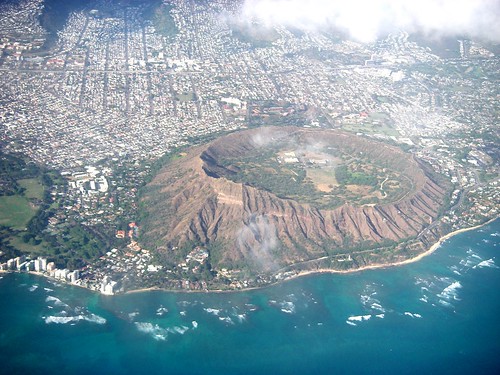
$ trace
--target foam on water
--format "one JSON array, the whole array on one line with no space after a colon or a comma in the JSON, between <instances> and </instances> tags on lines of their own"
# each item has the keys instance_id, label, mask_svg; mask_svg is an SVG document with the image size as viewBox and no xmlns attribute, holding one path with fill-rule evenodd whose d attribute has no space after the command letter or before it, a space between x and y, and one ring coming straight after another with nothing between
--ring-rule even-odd
<instances>
[{"instance_id":1,"label":"foam on water","mask_svg":"<svg viewBox=\"0 0 500 375\"><path fill-rule=\"evenodd\" d=\"M285 313L290 314L296 313L295 312L295 305L293 302L289 301L283 301L280 305L280 310Z\"/></svg>"},{"instance_id":2,"label":"foam on water","mask_svg":"<svg viewBox=\"0 0 500 375\"><path fill-rule=\"evenodd\" d=\"M475 266L473 267L474 269L478 267L481 268L486 268L484 267L491 268L499 268L495 263L493 258L487 260L485 260L479 263Z\"/></svg>"},{"instance_id":3,"label":"foam on water","mask_svg":"<svg viewBox=\"0 0 500 375\"><path fill-rule=\"evenodd\" d=\"M346 323L350 325L355 326L357 325L357 322L361 322L369 320L373 316L369 315L360 315L356 316L351 316L347 318Z\"/></svg>"},{"instance_id":4,"label":"foam on water","mask_svg":"<svg viewBox=\"0 0 500 375\"><path fill-rule=\"evenodd\" d=\"M283 313L290 314L294 314L296 311L296 307L294 302L285 300L283 301L269 300L269 305L278 307Z\"/></svg>"},{"instance_id":5,"label":"foam on water","mask_svg":"<svg viewBox=\"0 0 500 375\"><path fill-rule=\"evenodd\" d=\"M36 285L31 286L29 289L30 292L32 292L36 290L36 288L37 290L39 286L35 284Z\"/></svg>"},{"instance_id":6,"label":"foam on water","mask_svg":"<svg viewBox=\"0 0 500 375\"><path fill-rule=\"evenodd\" d=\"M160 306L156 311L156 315L161 316L162 316L169 311L168 309L162 306Z\"/></svg>"},{"instance_id":7,"label":"foam on water","mask_svg":"<svg viewBox=\"0 0 500 375\"><path fill-rule=\"evenodd\" d=\"M248 311L255 311L259 308L255 305L251 304L246 303L248 304L245 304L245 307L247 307Z\"/></svg>"},{"instance_id":8,"label":"foam on water","mask_svg":"<svg viewBox=\"0 0 500 375\"><path fill-rule=\"evenodd\" d=\"M454 306L450 303L441 299L437 302L443 306L448 307L452 307Z\"/></svg>"},{"instance_id":9,"label":"foam on water","mask_svg":"<svg viewBox=\"0 0 500 375\"><path fill-rule=\"evenodd\" d=\"M173 330L177 333L181 334L182 336L187 330L188 332L189 328L185 326L175 326L177 327L173 327Z\"/></svg>"},{"instance_id":10,"label":"foam on water","mask_svg":"<svg viewBox=\"0 0 500 375\"><path fill-rule=\"evenodd\" d=\"M153 339L158 340L165 341L168 335L168 331L165 329L158 326L158 324L153 325L152 323L146 322L135 322L134 324L139 331L143 333L149 334Z\"/></svg>"},{"instance_id":11,"label":"foam on water","mask_svg":"<svg viewBox=\"0 0 500 375\"><path fill-rule=\"evenodd\" d=\"M453 299L454 300L459 300L458 295L458 289L462 288L462 286L459 281L455 281L443 289L441 293L437 294L437 297L444 299L448 301Z\"/></svg>"},{"instance_id":12,"label":"foam on water","mask_svg":"<svg viewBox=\"0 0 500 375\"><path fill-rule=\"evenodd\" d=\"M418 313L404 312L404 315L409 316L413 318L421 318L423 317L419 314Z\"/></svg>"},{"instance_id":13,"label":"foam on water","mask_svg":"<svg viewBox=\"0 0 500 375\"><path fill-rule=\"evenodd\" d=\"M59 298L52 296L48 296L45 301L45 302L50 303L52 302L54 305L64 307L68 307L68 305L60 300Z\"/></svg>"},{"instance_id":14,"label":"foam on water","mask_svg":"<svg viewBox=\"0 0 500 375\"><path fill-rule=\"evenodd\" d=\"M196 321L192 321L192 325L193 329L196 329L198 326L198 322Z\"/></svg>"},{"instance_id":15,"label":"foam on water","mask_svg":"<svg viewBox=\"0 0 500 375\"><path fill-rule=\"evenodd\" d=\"M54 323L57 324L65 324L73 322L86 321L102 325L106 323L106 319L97 315L91 313L87 315L65 316L49 316L45 318L45 323L48 324Z\"/></svg>"},{"instance_id":16,"label":"foam on water","mask_svg":"<svg viewBox=\"0 0 500 375\"><path fill-rule=\"evenodd\" d=\"M154 339L158 341L165 341L169 334L177 334L184 335L190 328L186 326L180 325L182 326L177 326L164 328L158 325L159 324L154 324L150 322L135 322L134 324L138 331L150 335ZM193 327L196 328L197 326L193 323Z\"/></svg>"},{"instance_id":17,"label":"foam on water","mask_svg":"<svg viewBox=\"0 0 500 375\"><path fill-rule=\"evenodd\" d=\"M233 325L234 323L232 319L228 316L222 317L224 316L219 316L219 320L225 322L225 323Z\"/></svg>"},{"instance_id":18,"label":"foam on water","mask_svg":"<svg viewBox=\"0 0 500 375\"><path fill-rule=\"evenodd\" d=\"M371 315L361 315L357 316L351 316L347 319L350 321L362 321L369 320L371 317Z\"/></svg>"},{"instance_id":19,"label":"foam on water","mask_svg":"<svg viewBox=\"0 0 500 375\"><path fill-rule=\"evenodd\" d=\"M377 284L373 283L365 286L363 292L360 296L360 301L363 306L367 312L378 313L383 313L388 312L382 305L379 299L375 298L378 293L376 289Z\"/></svg>"},{"instance_id":20,"label":"foam on water","mask_svg":"<svg viewBox=\"0 0 500 375\"><path fill-rule=\"evenodd\" d=\"M203 310L210 314L217 316L219 316L220 312L220 309L210 308L203 308Z\"/></svg>"},{"instance_id":21,"label":"foam on water","mask_svg":"<svg viewBox=\"0 0 500 375\"><path fill-rule=\"evenodd\" d=\"M242 322L246 321L246 314L237 314L236 317L238 319L239 323L244 323Z\"/></svg>"},{"instance_id":22,"label":"foam on water","mask_svg":"<svg viewBox=\"0 0 500 375\"><path fill-rule=\"evenodd\" d=\"M131 321L135 319L135 317L139 315L139 312L135 311L136 312L129 313L128 316Z\"/></svg>"}]
</instances>

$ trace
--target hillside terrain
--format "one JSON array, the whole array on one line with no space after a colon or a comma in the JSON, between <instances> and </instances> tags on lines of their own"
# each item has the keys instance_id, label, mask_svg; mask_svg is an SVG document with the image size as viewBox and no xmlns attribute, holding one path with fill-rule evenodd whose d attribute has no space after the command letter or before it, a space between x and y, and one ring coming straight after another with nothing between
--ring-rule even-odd
<instances>
[{"instance_id":1,"label":"hillside terrain","mask_svg":"<svg viewBox=\"0 0 500 375\"><path fill-rule=\"evenodd\" d=\"M336 259L335 268L355 268L364 265L349 255L372 249L383 248L397 252L402 250L401 244L414 239L438 217L447 197L448 184L426 166L396 147L339 131L284 127L268 127L234 133L220 138L206 145L195 147L166 165L152 181L143 189L140 203L142 232L141 245L156 252L168 263L177 264L196 248L206 249L208 261L212 269L242 270L255 274L264 273L271 274L288 267L321 259Z\"/></svg>"}]
</instances>

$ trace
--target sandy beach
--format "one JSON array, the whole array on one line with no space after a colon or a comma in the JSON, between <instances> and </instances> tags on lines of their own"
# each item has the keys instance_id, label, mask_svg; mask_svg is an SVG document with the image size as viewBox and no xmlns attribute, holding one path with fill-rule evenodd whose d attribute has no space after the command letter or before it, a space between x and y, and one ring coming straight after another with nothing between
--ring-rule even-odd
<instances>
[{"instance_id":1,"label":"sandy beach","mask_svg":"<svg viewBox=\"0 0 500 375\"><path fill-rule=\"evenodd\" d=\"M346 274L360 272L368 270L379 269L400 266L416 262L431 254L439 248L444 241L458 234L477 229L489 224L498 219L499 218L493 218L485 223L467 228L463 228L449 233L443 236L433 245L426 251L412 258L397 262L371 265L349 270L318 269L312 270L300 271L297 273L277 282L263 286L258 286L249 288L241 289L219 290L221 289L209 290L187 290L183 289L179 290L165 289L157 287L152 287L129 290L121 294L131 294L155 291L161 291L179 293L222 293L246 291L265 288L276 284L282 282L309 275L325 273L338 274ZM50 277L41 273L30 271L30 273L40 276ZM94 292L98 292L77 284L66 284L76 286L90 290ZM8 273L13 271L0 271L0 273Z\"/></svg>"},{"instance_id":2,"label":"sandy beach","mask_svg":"<svg viewBox=\"0 0 500 375\"><path fill-rule=\"evenodd\" d=\"M287 281L300 277L311 275L324 273L339 274L346 274L360 272L367 270L379 269L400 266L416 262L431 254L439 248L444 241L458 234L480 228L491 223L498 218L493 218L485 223L467 228L463 228L449 233L443 236L433 245L426 251L412 258L397 262L381 264L377 264L361 267L356 269L348 270L319 269L313 270L301 271L291 276L279 281L280 282ZM265 288L276 284L279 282L260 287L256 287L232 290L171 290L153 287L128 291L124 294L138 293L152 291L161 291L191 293L222 293L246 291Z\"/></svg>"},{"instance_id":3,"label":"sandy beach","mask_svg":"<svg viewBox=\"0 0 500 375\"><path fill-rule=\"evenodd\" d=\"M443 236L433 245L426 251L413 258L397 262L382 264L378 264L361 267L356 269L348 270L340 270L322 269L306 271L302 271L295 275L287 279L288 280L298 277L319 273L335 273L344 274L364 271L367 270L378 269L392 267L404 265L416 262L431 254L439 248L443 242L452 237L460 233L461 233L477 229L489 224L498 218L494 218L482 224L476 226L465 228L460 229L449 233Z\"/></svg>"}]
</instances>

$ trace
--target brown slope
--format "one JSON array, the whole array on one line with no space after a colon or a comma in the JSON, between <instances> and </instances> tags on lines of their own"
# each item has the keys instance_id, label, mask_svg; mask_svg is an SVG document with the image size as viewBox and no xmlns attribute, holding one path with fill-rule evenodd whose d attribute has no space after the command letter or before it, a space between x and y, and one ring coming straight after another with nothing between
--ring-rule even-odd
<instances>
[{"instance_id":1,"label":"brown slope","mask_svg":"<svg viewBox=\"0 0 500 375\"><path fill-rule=\"evenodd\" d=\"M208 145L193 148L184 158L175 161L163 168L146 189L141 203L145 208L146 218L142 221L144 246L168 253L175 259L182 259L183 252L177 249L185 245L202 244L207 245L211 251L212 265L216 268L224 267L235 268L245 265L257 272L270 271L288 265L337 253L345 253L364 244L380 244L388 241L401 241L416 235L437 217L447 190L431 179L429 172L401 150L387 145L335 131L309 130L294 128L266 128L235 133L219 139ZM347 203L335 209L324 210L289 199L282 199L270 192L231 181L223 176L232 172L218 162L221 158L246 154L291 134L301 142L310 142L317 139L337 147L342 147L350 152L362 152L374 160L380 160L392 168L396 168L411 179L414 190L396 202L375 206L357 206Z\"/></svg>"}]
</instances>

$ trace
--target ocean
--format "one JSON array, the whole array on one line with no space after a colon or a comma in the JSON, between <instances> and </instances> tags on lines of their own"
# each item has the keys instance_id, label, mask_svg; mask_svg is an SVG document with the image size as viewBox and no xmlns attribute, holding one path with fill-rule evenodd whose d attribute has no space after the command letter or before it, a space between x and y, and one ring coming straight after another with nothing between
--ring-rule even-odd
<instances>
[{"instance_id":1,"label":"ocean","mask_svg":"<svg viewBox=\"0 0 500 375\"><path fill-rule=\"evenodd\" d=\"M324 274L307 276L259 290L230 293L177 293L156 291L114 296L105 296L29 274L0 274L0 373L5 374L342 374L475 374L500 373L500 219L479 229L459 234L445 241L437 251L418 262L403 266L348 274Z\"/></svg>"}]
</instances>

